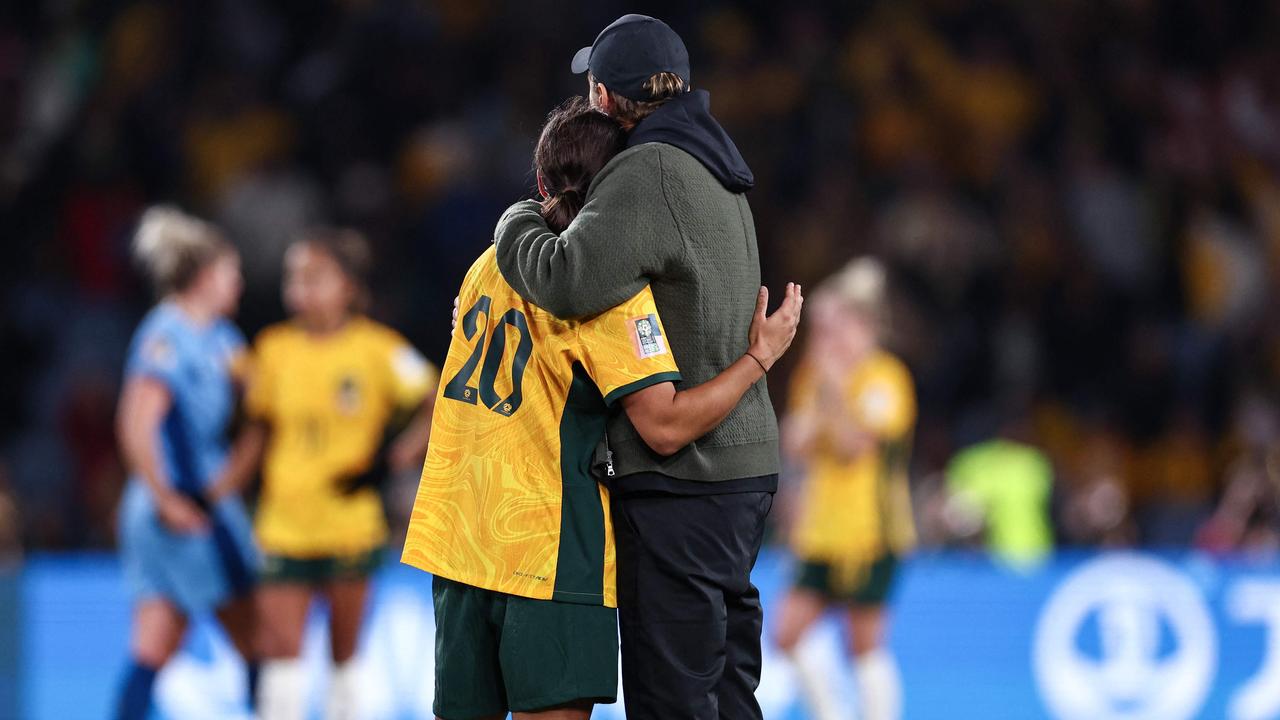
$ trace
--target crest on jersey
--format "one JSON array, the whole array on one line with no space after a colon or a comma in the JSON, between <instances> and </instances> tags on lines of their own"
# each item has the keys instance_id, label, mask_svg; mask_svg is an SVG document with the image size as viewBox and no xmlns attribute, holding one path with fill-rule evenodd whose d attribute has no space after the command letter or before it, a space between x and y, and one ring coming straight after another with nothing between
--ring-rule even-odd
<instances>
[{"instance_id":1,"label":"crest on jersey","mask_svg":"<svg viewBox=\"0 0 1280 720\"><path fill-rule=\"evenodd\" d=\"M162 335L157 335L147 341L143 347L142 353L148 362L159 368L170 369L174 367L176 359L176 353L173 346L167 338Z\"/></svg>"},{"instance_id":2,"label":"crest on jersey","mask_svg":"<svg viewBox=\"0 0 1280 720\"><path fill-rule=\"evenodd\" d=\"M338 409L343 413L349 415L357 413L360 409L362 402L362 395L359 383L354 376L346 375L340 380L336 398Z\"/></svg>"},{"instance_id":3,"label":"crest on jersey","mask_svg":"<svg viewBox=\"0 0 1280 720\"><path fill-rule=\"evenodd\" d=\"M668 350L657 318L653 313L643 317L635 318L630 321L633 341L638 357L643 359L665 354Z\"/></svg>"}]
</instances>

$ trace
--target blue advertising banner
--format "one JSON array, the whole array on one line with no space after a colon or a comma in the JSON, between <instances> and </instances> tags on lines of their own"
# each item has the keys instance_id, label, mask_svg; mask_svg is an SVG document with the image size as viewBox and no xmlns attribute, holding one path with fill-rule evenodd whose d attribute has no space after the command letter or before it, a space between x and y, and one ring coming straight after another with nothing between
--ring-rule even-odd
<instances>
[{"instance_id":1,"label":"blue advertising banner","mask_svg":"<svg viewBox=\"0 0 1280 720\"><path fill-rule=\"evenodd\" d=\"M1001 567L982 557L957 554L922 554L905 565L893 600L891 642L902 675L906 718L1150 720L1280 718L1280 566L1184 554L1125 553L1064 555L1040 567L1024 571ZM41 556L28 562L20 577L21 664L18 690L24 720L73 720L107 717L125 658L130 615L116 563L110 556ZM432 717L434 649L429 577L406 567L389 564L378 577L360 657L362 716L374 720ZM156 687L162 716L187 720L246 718L242 664L220 633L206 622L197 623L182 654L163 672ZM791 666L766 638L764 675L758 696L769 720L806 719ZM824 659L831 688L852 702L855 691L838 614L825 619L804 641L804 651ZM313 617L305 645L314 717L318 717L328 673L327 644L320 611ZM790 560L775 551L762 557L756 575L768 612L775 611L790 578ZM623 719L621 706L600 707L594 718Z\"/></svg>"}]
</instances>

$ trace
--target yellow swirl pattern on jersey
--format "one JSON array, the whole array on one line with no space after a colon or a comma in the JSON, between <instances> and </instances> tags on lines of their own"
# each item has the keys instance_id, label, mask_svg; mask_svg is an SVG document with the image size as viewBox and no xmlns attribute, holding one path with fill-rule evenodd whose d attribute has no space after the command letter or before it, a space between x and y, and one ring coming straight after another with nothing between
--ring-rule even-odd
<instances>
[{"instance_id":1,"label":"yellow swirl pattern on jersey","mask_svg":"<svg viewBox=\"0 0 1280 720\"><path fill-rule=\"evenodd\" d=\"M522 299L501 277L491 248L470 268L460 292L460 313L444 368L433 420L431 441L408 531L402 562L469 585L524 597L616 606L615 555L607 492L590 471L610 407L622 396L653 384L680 379L649 289L603 314L580 321L562 321Z\"/></svg>"}]
</instances>

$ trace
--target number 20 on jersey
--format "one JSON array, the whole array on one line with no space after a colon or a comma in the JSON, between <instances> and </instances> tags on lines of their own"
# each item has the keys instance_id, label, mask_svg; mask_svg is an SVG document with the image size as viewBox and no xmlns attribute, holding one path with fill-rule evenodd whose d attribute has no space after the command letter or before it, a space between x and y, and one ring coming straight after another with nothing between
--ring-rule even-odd
<instances>
[{"instance_id":1,"label":"number 20 on jersey","mask_svg":"<svg viewBox=\"0 0 1280 720\"><path fill-rule=\"evenodd\" d=\"M460 369L447 383L443 392L444 398L477 405L477 399L492 411L509 417L518 410L522 401L522 384L524 372L533 348L533 343L526 316L515 308L510 309L499 318L490 336L489 328L492 302L490 296L481 296L466 312L461 319L463 333L466 339L475 343L467 360ZM508 327L519 332L519 341L510 363L511 394L500 398L495 388L495 382L504 360ZM478 386L470 385L478 367L480 372ZM483 314L483 325L478 319Z\"/></svg>"}]
</instances>

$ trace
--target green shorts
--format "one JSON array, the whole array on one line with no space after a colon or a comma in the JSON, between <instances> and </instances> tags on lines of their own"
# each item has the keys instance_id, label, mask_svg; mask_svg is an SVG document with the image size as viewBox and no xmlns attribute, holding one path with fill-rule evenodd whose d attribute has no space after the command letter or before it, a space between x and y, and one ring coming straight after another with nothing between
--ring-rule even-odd
<instances>
[{"instance_id":1,"label":"green shorts","mask_svg":"<svg viewBox=\"0 0 1280 720\"><path fill-rule=\"evenodd\" d=\"M794 584L797 588L815 592L832 602L846 603L855 606L877 606L885 603L892 588L898 565L898 558L891 553L878 557L855 582L846 587L838 586L833 576L833 567L829 562L801 561Z\"/></svg>"},{"instance_id":2,"label":"green shorts","mask_svg":"<svg viewBox=\"0 0 1280 720\"><path fill-rule=\"evenodd\" d=\"M367 579L381 563L383 551L381 547L367 552L336 556L327 556L300 558L273 554L264 554L259 578L261 583L282 583L319 585L335 581Z\"/></svg>"},{"instance_id":3,"label":"green shorts","mask_svg":"<svg viewBox=\"0 0 1280 720\"><path fill-rule=\"evenodd\" d=\"M478 588L436 576L432 581L436 628L434 713L445 720L466 720L514 712L532 712L580 701L615 703L618 683L618 630L616 610L606 607L524 598Z\"/></svg>"}]
</instances>

